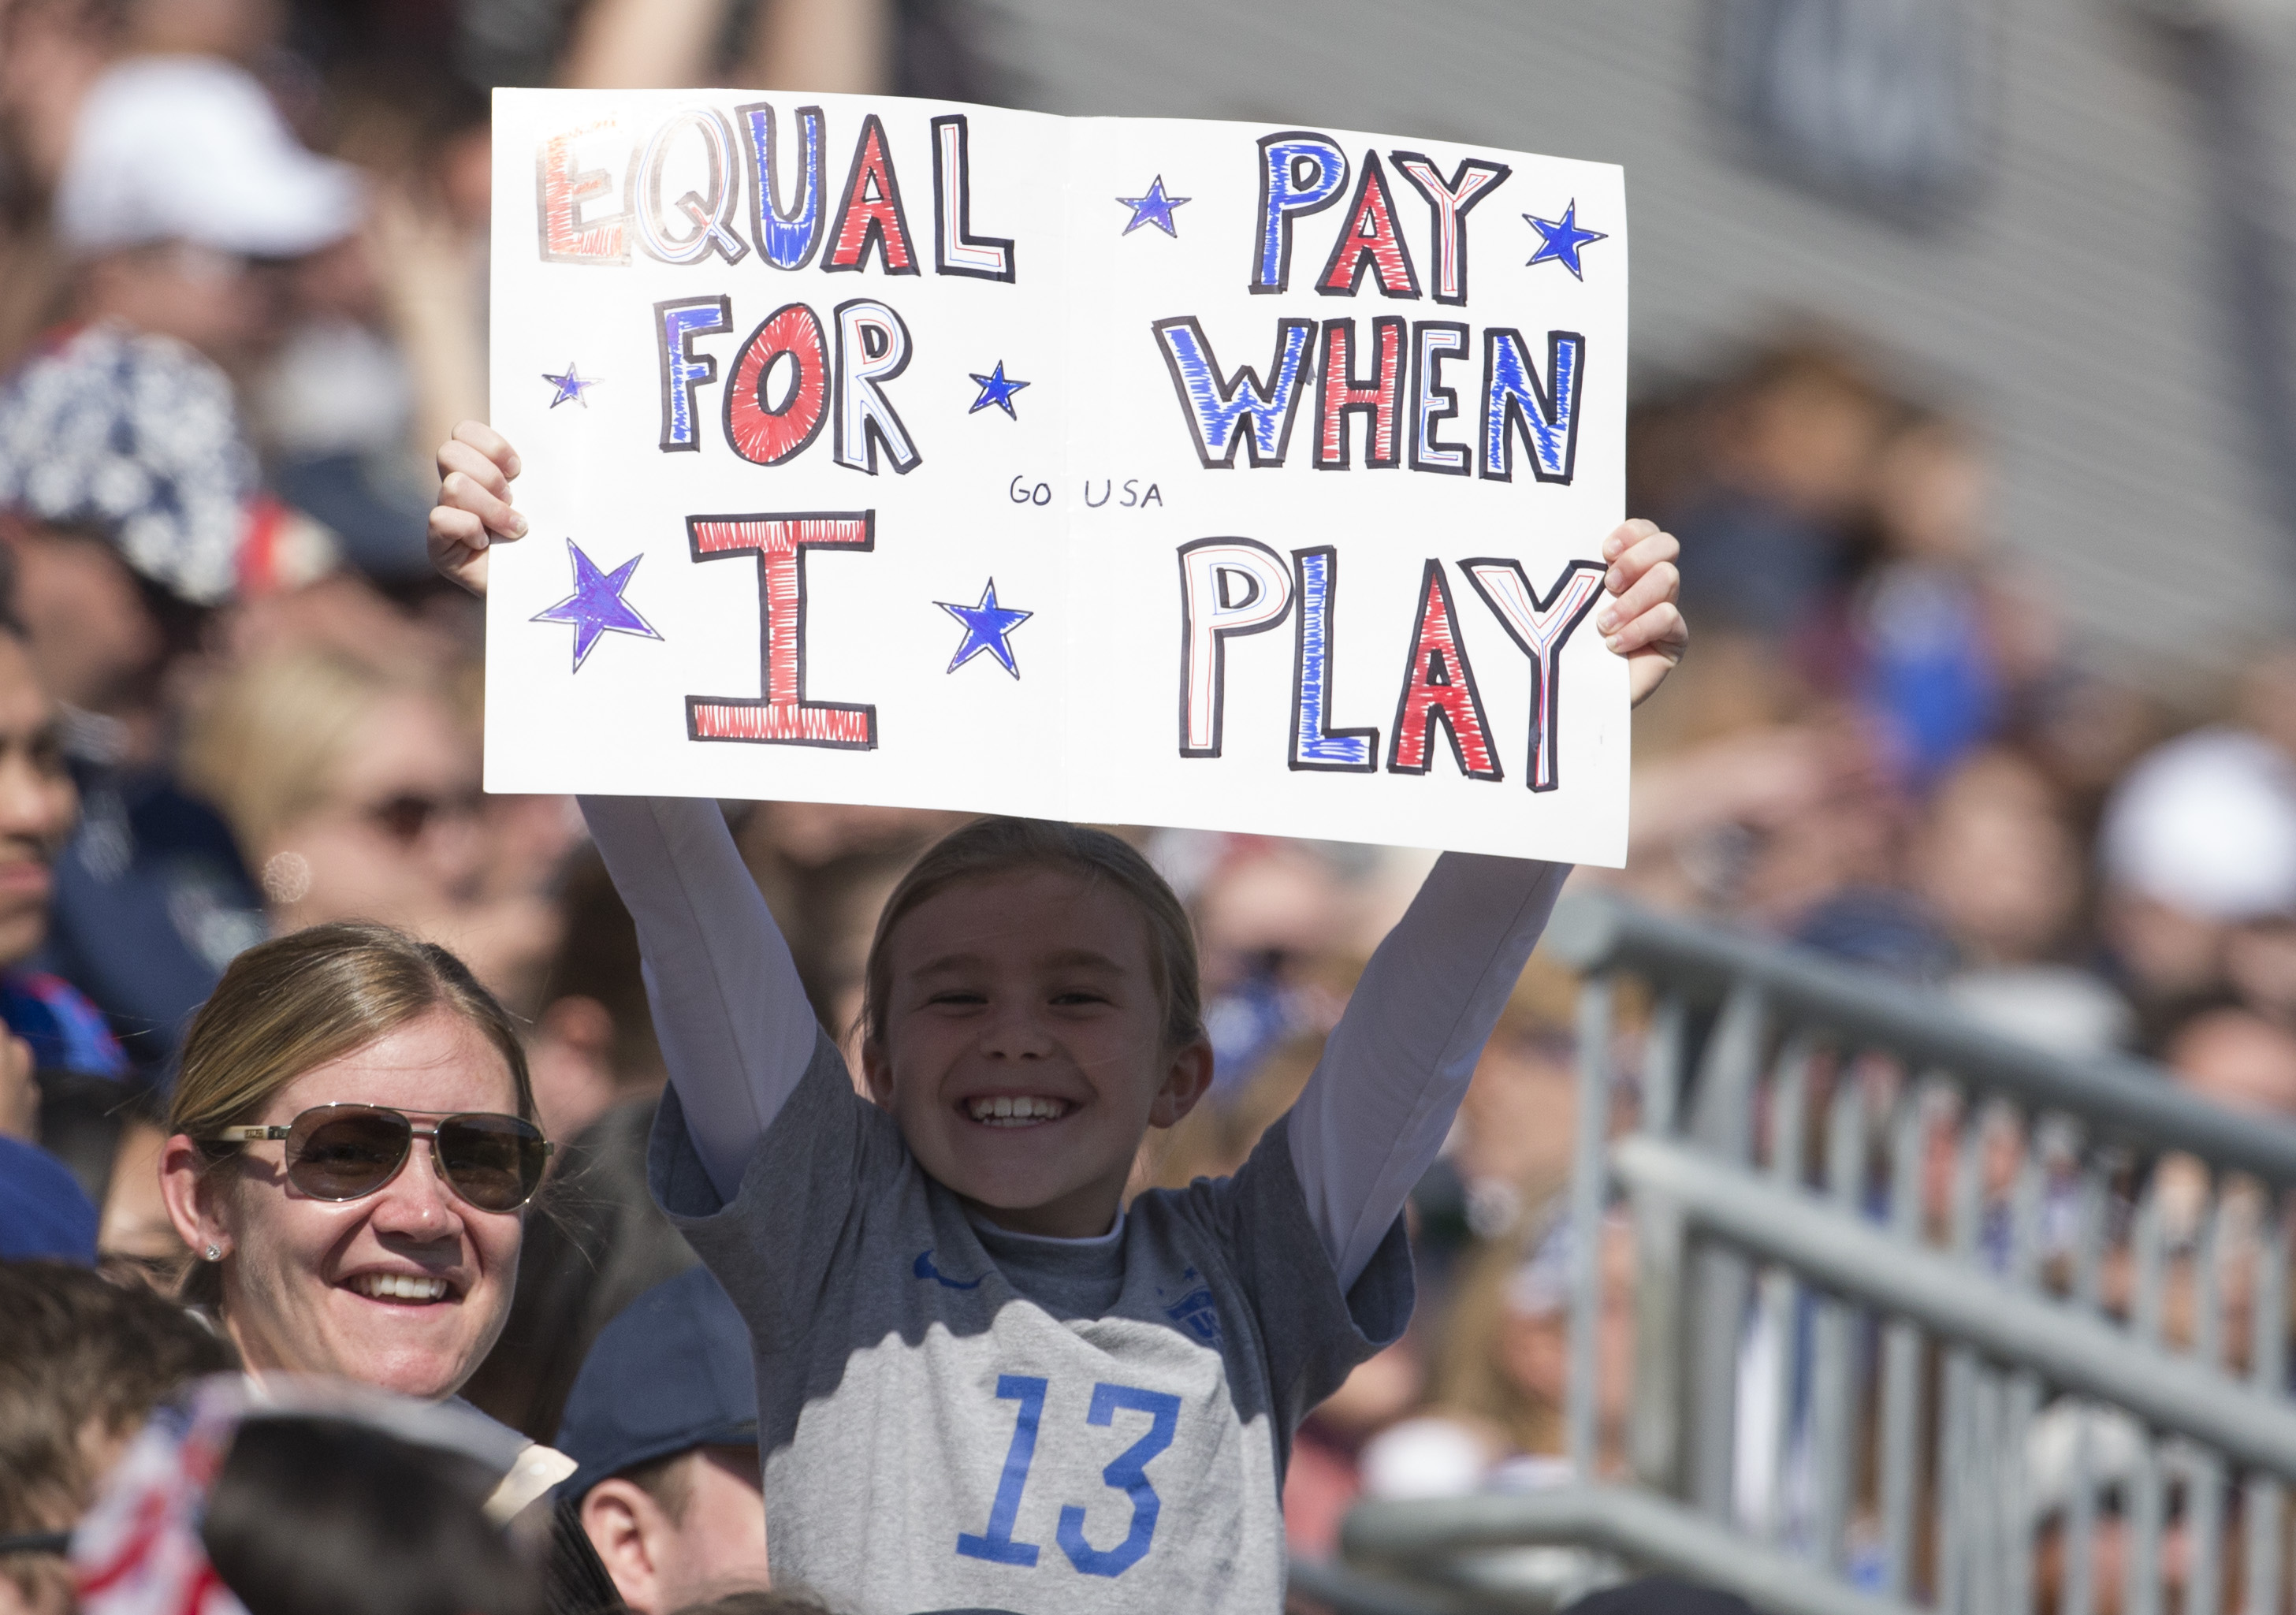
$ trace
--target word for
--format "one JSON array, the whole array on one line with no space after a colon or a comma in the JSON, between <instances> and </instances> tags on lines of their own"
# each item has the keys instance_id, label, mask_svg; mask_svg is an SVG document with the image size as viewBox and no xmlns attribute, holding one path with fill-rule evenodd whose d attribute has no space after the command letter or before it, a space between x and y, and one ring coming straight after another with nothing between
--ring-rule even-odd
<instances>
[{"instance_id":1,"label":"word for","mask_svg":"<svg viewBox=\"0 0 2296 1615\"><path fill-rule=\"evenodd\" d=\"M1340 574L1339 551L1327 544L1282 553L1254 538L1227 537L1197 539L1177 549L1180 588L1179 755L1187 758L1222 756L1229 643L1294 623L1288 763L1292 770L1369 775L1382 768L1378 727L1334 727L1334 620ZM872 750L879 743L875 706L814 700L806 691L805 555L813 549L873 551L874 512L693 516L687 519L690 553L696 562L753 558L757 569L761 627L759 696L688 696L689 739ZM1426 560L1383 765L1389 774L1427 775L1439 727L1459 769L1469 778L1497 783L1505 777L1489 719L1457 625L1452 585L1440 560ZM1545 593L1536 590L1517 560L1470 557L1456 565L1530 665L1528 789L1544 792L1558 788L1559 654L1599 599L1605 569L1598 561L1570 561Z\"/></svg>"},{"instance_id":2,"label":"word for","mask_svg":"<svg viewBox=\"0 0 2296 1615\"><path fill-rule=\"evenodd\" d=\"M1061 1506L1054 1536L1062 1553L1079 1573L1109 1578L1120 1576L1149 1553L1160 1512L1160 1500L1146 1472L1149 1463L1172 1445L1182 1402L1177 1395L1131 1386L1095 1382L1086 1420L1089 1426L1110 1427L1119 1411L1145 1414L1151 1418L1150 1429L1102 1471L1106 1486L1128 1496L1134 1510L1127 1536L1112 1548L1095 1548L1085 1535L1086 1508L1072 1503ZM1003 1373L997 1381L996 1398L1020 1404L1013 1431L985 1532L959 1534L955 1550L959 1554L1001 1564L1033 1569L1039 1560L1040 1545L1014 1540L1013 1535L1036 1448L1048 1385L1046 1377Z\"/></svg>"},{"instance_id":3,"label":"word for","mask_svg":"<svg viewBox=\"0 0 2296 1615\"><path fill-rule=\"evenodd\" d=\"M900 315L875 299L854 299L835 306L827 323L806 303L789 303L771 313L749 333L735 354L723 397L722 421L726 442L742 459L766 467L785 463L809 447L832 419L832 454L836 464L875 475L881 449L894 472L906 474L922 463L922 455L882 387L906 370L913 344ZM652 308L660 371L661 426L659 446L663 452L699 451L697 391L718 381L718 360L693 347L696 339L733 330L731 299L724 294L663 301Z\"/></svg>"}]
</instances>

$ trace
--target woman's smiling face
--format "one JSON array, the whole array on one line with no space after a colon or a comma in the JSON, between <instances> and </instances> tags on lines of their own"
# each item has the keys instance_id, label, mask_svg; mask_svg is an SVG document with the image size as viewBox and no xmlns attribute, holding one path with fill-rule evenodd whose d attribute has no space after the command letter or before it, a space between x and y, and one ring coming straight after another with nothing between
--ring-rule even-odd
<instances>
[{"instance_id":1,"label":"woman's smiling face","mask_svg":"<svg viewBox=\"0 0 2296 1615\"><path fill-rule=\"evenodd\" d=\"M486 1212L458 1195L439 1173L429 1140L417 1137L398 1173L375 1193L341 1202L310 1198L287 1180L283 1141L250 1143L202 1177L197 1196L200 1241L225 1250L223 1322L250 1370L330 1373L424 1399L450 1396L477 1367L498 1333L509 1308L522 1230L521 1212ZM304 1073L278 1090L251 1123L286 1126L305 1110L328 1103L368 1103L406 1111L420 1129L453 1112L516 1113L516 1086L502 1053L476 1025L447 1009L434 1009L360 1049Z\"/></svg>"}]
</instances>

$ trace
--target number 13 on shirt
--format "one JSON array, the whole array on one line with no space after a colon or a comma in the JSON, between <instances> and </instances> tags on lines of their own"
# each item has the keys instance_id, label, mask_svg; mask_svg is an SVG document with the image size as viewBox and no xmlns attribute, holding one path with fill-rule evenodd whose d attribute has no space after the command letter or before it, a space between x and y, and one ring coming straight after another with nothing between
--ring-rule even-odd
<instances>
[{"instance_id":1,"label":"number 13 on shirt","mask_svg":"<svg viewBox=\"0 0 2296 1615\"><path fill-rule=\"evenodd\" d=\"M1123 1540L1110 1549L1095 1549L1084 1534L1086 1507L1073 1503L1062 1504L1055 1533L1059 1546L1079 1573L1114 1578L1139 1562L1150 1551L1161 1503L1145 1472L1150 1462L1171 1446L1181 1405L1177 1396L1130 1386L1099 1381L1094 1387L1086 1419L1088 1426L1110 1427L1119 1411L1147 1414L1151 1428L1102 1470L1104 1484L1127 1495L1134 1504L1130 1527ZM1037 1564L1038 1545L1014 1541L1012 1535L1037 1447L1049 1381L1043 1377L1005 1374L997 1379L996 1398L1019 1403L1019 1412L985 1534L960 1533L955 1552L963 1555L1024 1568Z\"/></svg>"}]
</instances>

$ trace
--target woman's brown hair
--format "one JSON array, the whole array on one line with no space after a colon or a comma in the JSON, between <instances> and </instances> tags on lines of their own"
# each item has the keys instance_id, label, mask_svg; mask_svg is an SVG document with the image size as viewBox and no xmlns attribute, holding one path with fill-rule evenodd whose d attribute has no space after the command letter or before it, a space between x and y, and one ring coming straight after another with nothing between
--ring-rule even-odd
<instances>
[{"instance_id":1,"label":"woman's brown hair","mask_svg":"<svg viewBox=\"0 0 2296 1615\"><path fill-rule=\"evenodd\" d=\"M167 1121L168 1131L197 1142L209 1169L232 1157L238 1146L210 1142L225 1127L250 1123L278 1090L304 1073L369 1045L432 1011L444 1009L473 1025L504 1058L514 1083L518 1115L531 1121L535 1105L524 1049L510 1015L455 955L385 925L364 922L333 922L308 928L250 947L234 960L187 1030ZM185 1277L183 1299L197 1305L220 1304L220 1268L201 1262Z\"/></svg>"},{"instance_id":2,"label":"woman's brown hair","mask_svg":"<svg viewBox=\"0 0 2296 1615\"><path fill-rule=\"evenodd\" d=\"M881 1045L885 1041L891 984L888 942L898 922L926 901L955 885L1021 870L1047 869L1069 873L1088 882L1107 881L1134 904L1147 928L1152 977L1164 1010L1162 1037L1166 1048L1177 1050L1204 1036L1197 944L1192 923L1177 896L1140 852L1112 833L1072 824L990 816L954 830L927 850L902 878L882 907L867 955L863 1021L866 1037Z\"/></svg>"}]
</instances>

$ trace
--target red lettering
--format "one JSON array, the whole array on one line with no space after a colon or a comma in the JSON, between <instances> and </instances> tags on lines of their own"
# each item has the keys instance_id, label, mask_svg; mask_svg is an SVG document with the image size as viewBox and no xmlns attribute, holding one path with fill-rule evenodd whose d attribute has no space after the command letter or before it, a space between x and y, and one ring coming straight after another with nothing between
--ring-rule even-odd
<instances>
[{"instance_id":1,"label":"red lettering","mask_svg":"<svg viewBox=\"0 0 2296 1615\"><path fill-rule=\"evenodd\" d=\"M1388 767L1391 773L1425 774L1431 765L1431 729L1440 719L1461 771L1472 778L1497 782L1504 775L1490 741L1488 723L1458 635L1449 591L1439 560L1427 561L1420 605L1394 727Z\"/></svg>"},{"instance_id":2,"label":"red lettering","mask_svg":"<svg viewBox=\"0 0 2296 1615\"><path fill-rule=\"evenodd\" d=\"M873 237L878 246L884 272L890 275L914 275L921 272L905 218L898 182L888 154L882 121L873 112L865 119L824 269L830 271L860 271Z\"/></svg>"},{"instance_id":3,"label":"red lettering","mask_svg":"<svg viewBox=\"0 0 2296 1615\"><path fill-rule=\"evenodd\" d=\"M816 315L803 303L791 303L775 311L755 330L737 355L733 380L725 396L726 430L729 443L745 461L768 466L783 463L804 450L817 436L826 418L829 396L829 358L825 335ZM762 391L775 360L786 354L795 366L795 379L786 400L776 409L767 403Z\"/></svg>"},{"instance_id":4,"label":"red lettering","mask_svg":"<svg viewBox=\"0 0 2296 1615\"><path fill-rule=\"evenodd\" d=\"M581 217L584 205L611 196L615 183L607 169L577 170L573 147L577 140L615 126L610 118L545 140L537 160L541 258L546 262L617 264L627 261L623 213L600 217L585 224Z\"/></svg>"},{"instance_id":5,"label":"red lettering","mask_svg":"<svg viewBox=\"0 0 2296 1615\"><path fill-rule=\"evenodd\" d=\"M1398 299L1417 299L1422 295L1414 267L1396 225L1388 185L1375 153L1366 153L1353 205L1316 288L1321 294L1353 296L1357 291L1366 266L1373 270L1383 296Z\"/></svg>"},{"instance_id":6,"label":"red lettering","mask_svg":"<svg viewBox=\"0 0 2296 1615\"><path fill-rule=\"evenodd\" d=\"M873 549L873 512L810 512L688 518L689 544L696 562L754 555L758 563L762 648L761 699L693 696L687 697L689 736L697 741L731 741L868 750L876 747L875 707L809 701L805 697L806 608L805 551L830 547L867 551Z\"/></svg>"},{"instance_id":7,"label":"red lettering","mask_svg":"<svg viewBox=\"0 0 2296 1615\"><path fill-rule=\"evenodd\" d=\"M1318 426L1315 462L1316 469L1347 469L1351 460L1346 418L1353 412L1369 416L1365 465L1372 468L1391 468L1400 463L1403 320L1382 316L1373 322L1376 360L1371 377L1358 381L1351 369L1355 324L1350 318L1324 322L1324 354L1318 379Z\"/></svg>"}]
</instances>

